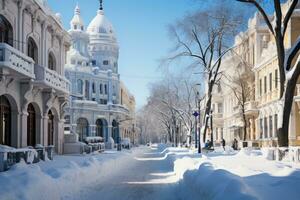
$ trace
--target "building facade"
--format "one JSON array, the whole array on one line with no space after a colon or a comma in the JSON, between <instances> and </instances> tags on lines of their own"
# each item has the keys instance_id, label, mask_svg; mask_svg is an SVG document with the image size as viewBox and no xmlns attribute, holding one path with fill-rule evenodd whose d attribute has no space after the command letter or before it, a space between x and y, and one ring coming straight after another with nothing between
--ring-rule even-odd
<instances>
[{"instance_id":1,"label":"building facade","mask_svg":"<svg viewBox=\"0 0 300 200\"><path fill-rule=\"evenodd\" d=\"M280 86L279 73L275 42L262 17L257 13L253 18L249 20L247 31L236 35L234 53L230 54L225 57L221 67L228 78L223 78L220 85L215 87L213 98L213 117L214 125L213 134L215 135L214 139L218 142L222 138L231 143L235 138L241 141L244 140L243 133L243 127L246 126L246 140L249 146L260 146L264 147L277 146L277 133L279 116L282 111L282 105L280 99L279 88ZM290 145L300 145L300 116L299 112L300 86L297 86L295 93L294 101L291 114L289 134ZM300 6L299 4L292 17L287 30L285 42L285 46L288 51L300 35ZM246 95L243 110L234 91L239 91L239 86L236 81L238 79L238 75L248 87L245 89ZM284 12L289 5L289 1L282 5ZM245 114L246 120L243 120L243 113ZM269 18L274 20L272 16Z\"/></svg>"},{"instance_id":2,"label":"building facade","mask_svg":"<svg viewBox=\"0 0 300 200\"><path fill-rule=\"evenodd\" d=\"M134 145L139 143L139 132L136 126L136 120L135 109L136 105L135 98L129 91L126 87L123 82L121 82L120 87L120 104L126 107L130 112L130 114L127 119L124 120L120 125L121 132L122 138L129 138L131 143Z\"/></svg>"},{"instance_id":3,"label":"building facade","mask_svg":"<svg viewBox=\"0 0 300 200\"><path fill-rule=\"evenodd\" d=\"M80 14L80 7L77 5L74 12L74 16L70 23L71 27L69 33L72 39L72 45L67 54L66 76L72 84L69 109L66 119L69 122L71 131L79 135L79 140L83 141L86 137L95 136L103 137L108 147L112 144L120 142L122 134L120 132L120 123L130 117L130 110L121 103L120 75L118 73L118 66L119 48L113 26L105 16L101 2L100 8L95 16L86 29Z\"/></svg>"},{"instance_id":4,"label":"building facade","mask_svg":"<svg viewBox=\"0 0 300 200\"><path fill-rule=\"evenodd\" d=\"M5 145L20 148L30 146L35 146L39 144L46 146L54 145L57 153L62 153L64 121L64 108L68 102L69 88L70 84L64 75L65 56L70 44L70 39L64 30L61 23L59 14L54 14L47 6L46 0L1 0L0 3L0 128L0 145Z\"/></svg>"}]
</instances>

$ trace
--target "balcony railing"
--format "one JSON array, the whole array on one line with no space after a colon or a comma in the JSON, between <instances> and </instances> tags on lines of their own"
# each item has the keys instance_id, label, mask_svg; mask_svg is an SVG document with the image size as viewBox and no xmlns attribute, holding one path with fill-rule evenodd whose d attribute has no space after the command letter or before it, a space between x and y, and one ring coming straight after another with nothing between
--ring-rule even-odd
<instances>
[{"instance_id":1,"label":"balcony railing","mask_svg":"<svg viewBox=\"0 0 300 200\"><path fill-rule=\"evenodd\" d=\"M55 89L64 93L69 93L70 86L70 82L63 76L58 74L57 72L44 67L39 65L35 65L35 68L36 82L40 83L50 88L51 88Z\"/></svg>"},{"instance_id":2,"label":"balcony railing","mask_svg":"<svg viewBox=\"0 0 300 200\"><path fill-rule=\"evenodd\" d=\"M213 118L218 119L222 118L223 116L223 114L221 113L213 113Z\"/></svg>"},{"instance_id":3,"label":"balcony railing","mask_svg":"<svg viewBox=\"0 0 300 200\"><path fill-rule=\"evenodd\" d=\"M110 112L110 111L114 112L118 112L126 115L130 115L130 113L129 109L119 104L99 104L98 102L94 101L78 100L76 100L72 102L72 106L76 108L82 108L89 109L97 111L101 110L102 111L106 111Z\"/></svg>"},{"instance_id":4,"label":"balcony railing","mask_svg":"<svg viewBox=\"0 0 300 200\"><path fill-rule=\"evenodd\" d=\"M7 44L3 43L0 43L0 68L7 68L13 71L13 72L17 72L19 75L34 79L35 78L34 69L34 62L32 59L16 49Z\"/></svg>"}]
</instances>

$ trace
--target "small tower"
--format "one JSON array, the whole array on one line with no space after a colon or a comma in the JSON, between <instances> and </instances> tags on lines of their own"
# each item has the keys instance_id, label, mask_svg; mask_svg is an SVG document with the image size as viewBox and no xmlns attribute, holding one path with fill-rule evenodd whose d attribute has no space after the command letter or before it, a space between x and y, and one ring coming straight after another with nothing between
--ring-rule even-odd
<instances>
[{"instance_id":1,"label":"small tower","mask_svg":"<svg viewBox=\"0 0 300 200\"><path fill-rule=\"evenodd\" d=\"M80 13L80 9L78 4L77 4L74 11L74 15L70 23L71 29L72 30L80 31L84 31L84 23L81 17Z\"/></svg>"},{"instance_id":2,"label":"small tower","mask_svg":"<svg viewBox=\"0 0 300 200\"><path fill-rule=\"evenodd\" d=\"M84 30L84 24L82 19L80 15L80 9L78 5L79 4L77 4L74 11L74 16L71 21L70 24L71 27L69 31L68 31L72 39L72 45L67 55L67 63L73 65L78 65L87 66L89 63L89 57L88 48L89 40L89 36Z\"/></svg>"}]
</instances>

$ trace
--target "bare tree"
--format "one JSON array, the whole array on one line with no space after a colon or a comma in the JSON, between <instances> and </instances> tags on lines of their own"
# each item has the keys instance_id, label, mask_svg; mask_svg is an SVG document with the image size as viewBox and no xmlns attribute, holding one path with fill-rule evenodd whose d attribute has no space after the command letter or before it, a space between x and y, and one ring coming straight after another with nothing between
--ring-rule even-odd
<instances>
[{"instance_id":1,"label":"bare tree","mask_svg":"<svg viewBox=\"0 0 300 200\"><path fill-rule=\"evenodd\" d=\"M248 102L250 101L254 91L252 87L251 88L251 83L254 79L254 75L252 71L247 66L240 63L237 70L235 72L235 76L232 76L227 79L230 79L228 85L237 101L237 105L239 112L240 115L243 121L243 141L246 141L247 137L247 130L248 126L246 114L246 107ZM240 72L243 70L247 71L244 73Z\"/></svg>"},{"instance_id":2,"label":"bare tree","mask_svg":"<svg viewBox=\"0 0 300 200\"><path fill-rule=\"evenodd\" d=\"M293 102L294 93L296 86L300 73L300 67L299 56L297 60L300 48L300 36L290 49L285 48L285 43L286 33L292 16L295 10L299 0L288 0L288 8L284 14L282 8L281 3L286 1L277 0L273 0L274 18L269 17L267 14L267 10L262 5L262 3L256 0L235 0L237 1L247 3L254 5L262 16L272 35L275 39L277 50L278 63L280 75L280 97L283 104L283 111L280 117L278 133L278 145L281 147L285 147L289 145L288 137L290 116ZM296 60L295 64L291 64L295 61Z\"/></svg>"},{"instance_id":3,"label":"bare tree","mask_svg":"<svg viewBox=\"0 0 300 200\"><path fill-rule=\"evenodd\" d=\"M167 75L163 81L156 82L151 85L150 94L147 104L145 107L147 110L145 114L140 117L144 118L147 117L148 113L151 113L151 115L155 116L156 123L155 126L160 126L160 135L168 135L168 141L174 143L175 146L180 142L187 142L185 141L180 141L182 138L179 130L184 130L183 135L186 137L190 136L194 127L194 123L192 116L192 111L195 107L195 95L193 91L194 82L183 77L175 77L171 75Z\"/></svg>"},{"instance_id":4,"label":"bare tree","mask_svg":"<svg viewBox=\"0 0 300 200\"><path fill-rule=\"evenodd\" d=\"M169 58L172 61L179 58L187 58L192 61L192 65L200 68L202 73L207 80L206 91L207 96L206 98L205 113L203 117L204 130L203 139L205 142L208 124L208 116L210 115L212 100L212 94L214 86L217 84L221 77L220 68L223 56L231 49L229 47L240 23L241 18L239 14L231 11L228 5L221 3L216 7L211 8L204 11L199 11L186 17L182 20L171 26L170 27L170 32L176 43L174 51L174 55Z\"/></svg>"}]
</instances>

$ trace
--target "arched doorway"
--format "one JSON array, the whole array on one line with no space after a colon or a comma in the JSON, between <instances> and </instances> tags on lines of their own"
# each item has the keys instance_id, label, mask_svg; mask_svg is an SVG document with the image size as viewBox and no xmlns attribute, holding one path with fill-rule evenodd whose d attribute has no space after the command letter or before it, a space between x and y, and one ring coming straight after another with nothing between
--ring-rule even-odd
<instances>
[{"instance_id":1,"label":"arched doorway","mask_svg":"<svg viewBox=\"0 0 300 200\"><path fill-rule=\"evenodd\" d=\"M38 48L34 40L33 40L30 36L28 40L28 44L27 48L28 47L27 51L27 55L34 60L35 64L38 64Z\"/></svg>"},{"instance_id":2,"label":"arched doorway","mask_svg":"<svg viewBox=\"0 0 300 200\"><path fill-rule=\"evenodd\" d=\"M104 134L103 133L103 127L104 129L103 124L103 123L101 119L98 119L96 122L96 136L101 137L103 138Z\"/></svg>"},{"instance_id":3,"label":"arched doorway","mask_svg":"<svg viewBox=\"0 0 300 200\"><path fill-rule=\"evenodd\" d=\"M79 141L83 141L88 135L88 127L89 125L87 119L83 118L79 118L77 121L77 126L76 131L78 135L79 133Z\"/></svg>"},{"instance_id":4,"label":"arched doorway","mask_svg":"<svg viewBox=\"0 0 300 200\"><path fill-rule=\"evenodd\" d=\"M10 23L9 22L4 16L0 15L0 43L5 43L11 45L9 46L13 46L13 29Z\"/></svg>"},{"instance_id":5,"label":"arched doorway","mask_svg":"<svg viewBox=\"0 0 300 200\"><path fill-rule=\"evenodd\" d=\"M8 100L5 96L0 96L0 135L0 144L3 145L12 146L11 143L11 106Z\"/></svg>"},{"instance_id":6,"label":"arched doorway","mask_svg":"<svg viewBox=\"0 0 300 200\"><path fill-rule=\"evenodd\" d=\"M51 110L48 113L48 145L54 145L54 116Z\"/></svg>"},{"instance_id":7,"label":"arched doorway","mask_svg":"<svg viewBox=\"0 0 300 200\"><path fill-rule=\"evenodd\" d=\"M31 103L30 105L29 103L27 111L28 112L27 123L27 145L30 146L34 147L36 144L36 112L34 107Z\"/></svg>"},{"instance_id":8,"label":"arched doorway","mask_svg":"<svg viewBox=\"0 0 300 200\"><path fill-rule=\"evenodd\" d=\"M113 120L112 125L112 138L113 138L115 143L119 143L120 141L119 130L119 126L117 122L115 121L117 120Z\"/></svg>"}]
</instances>

